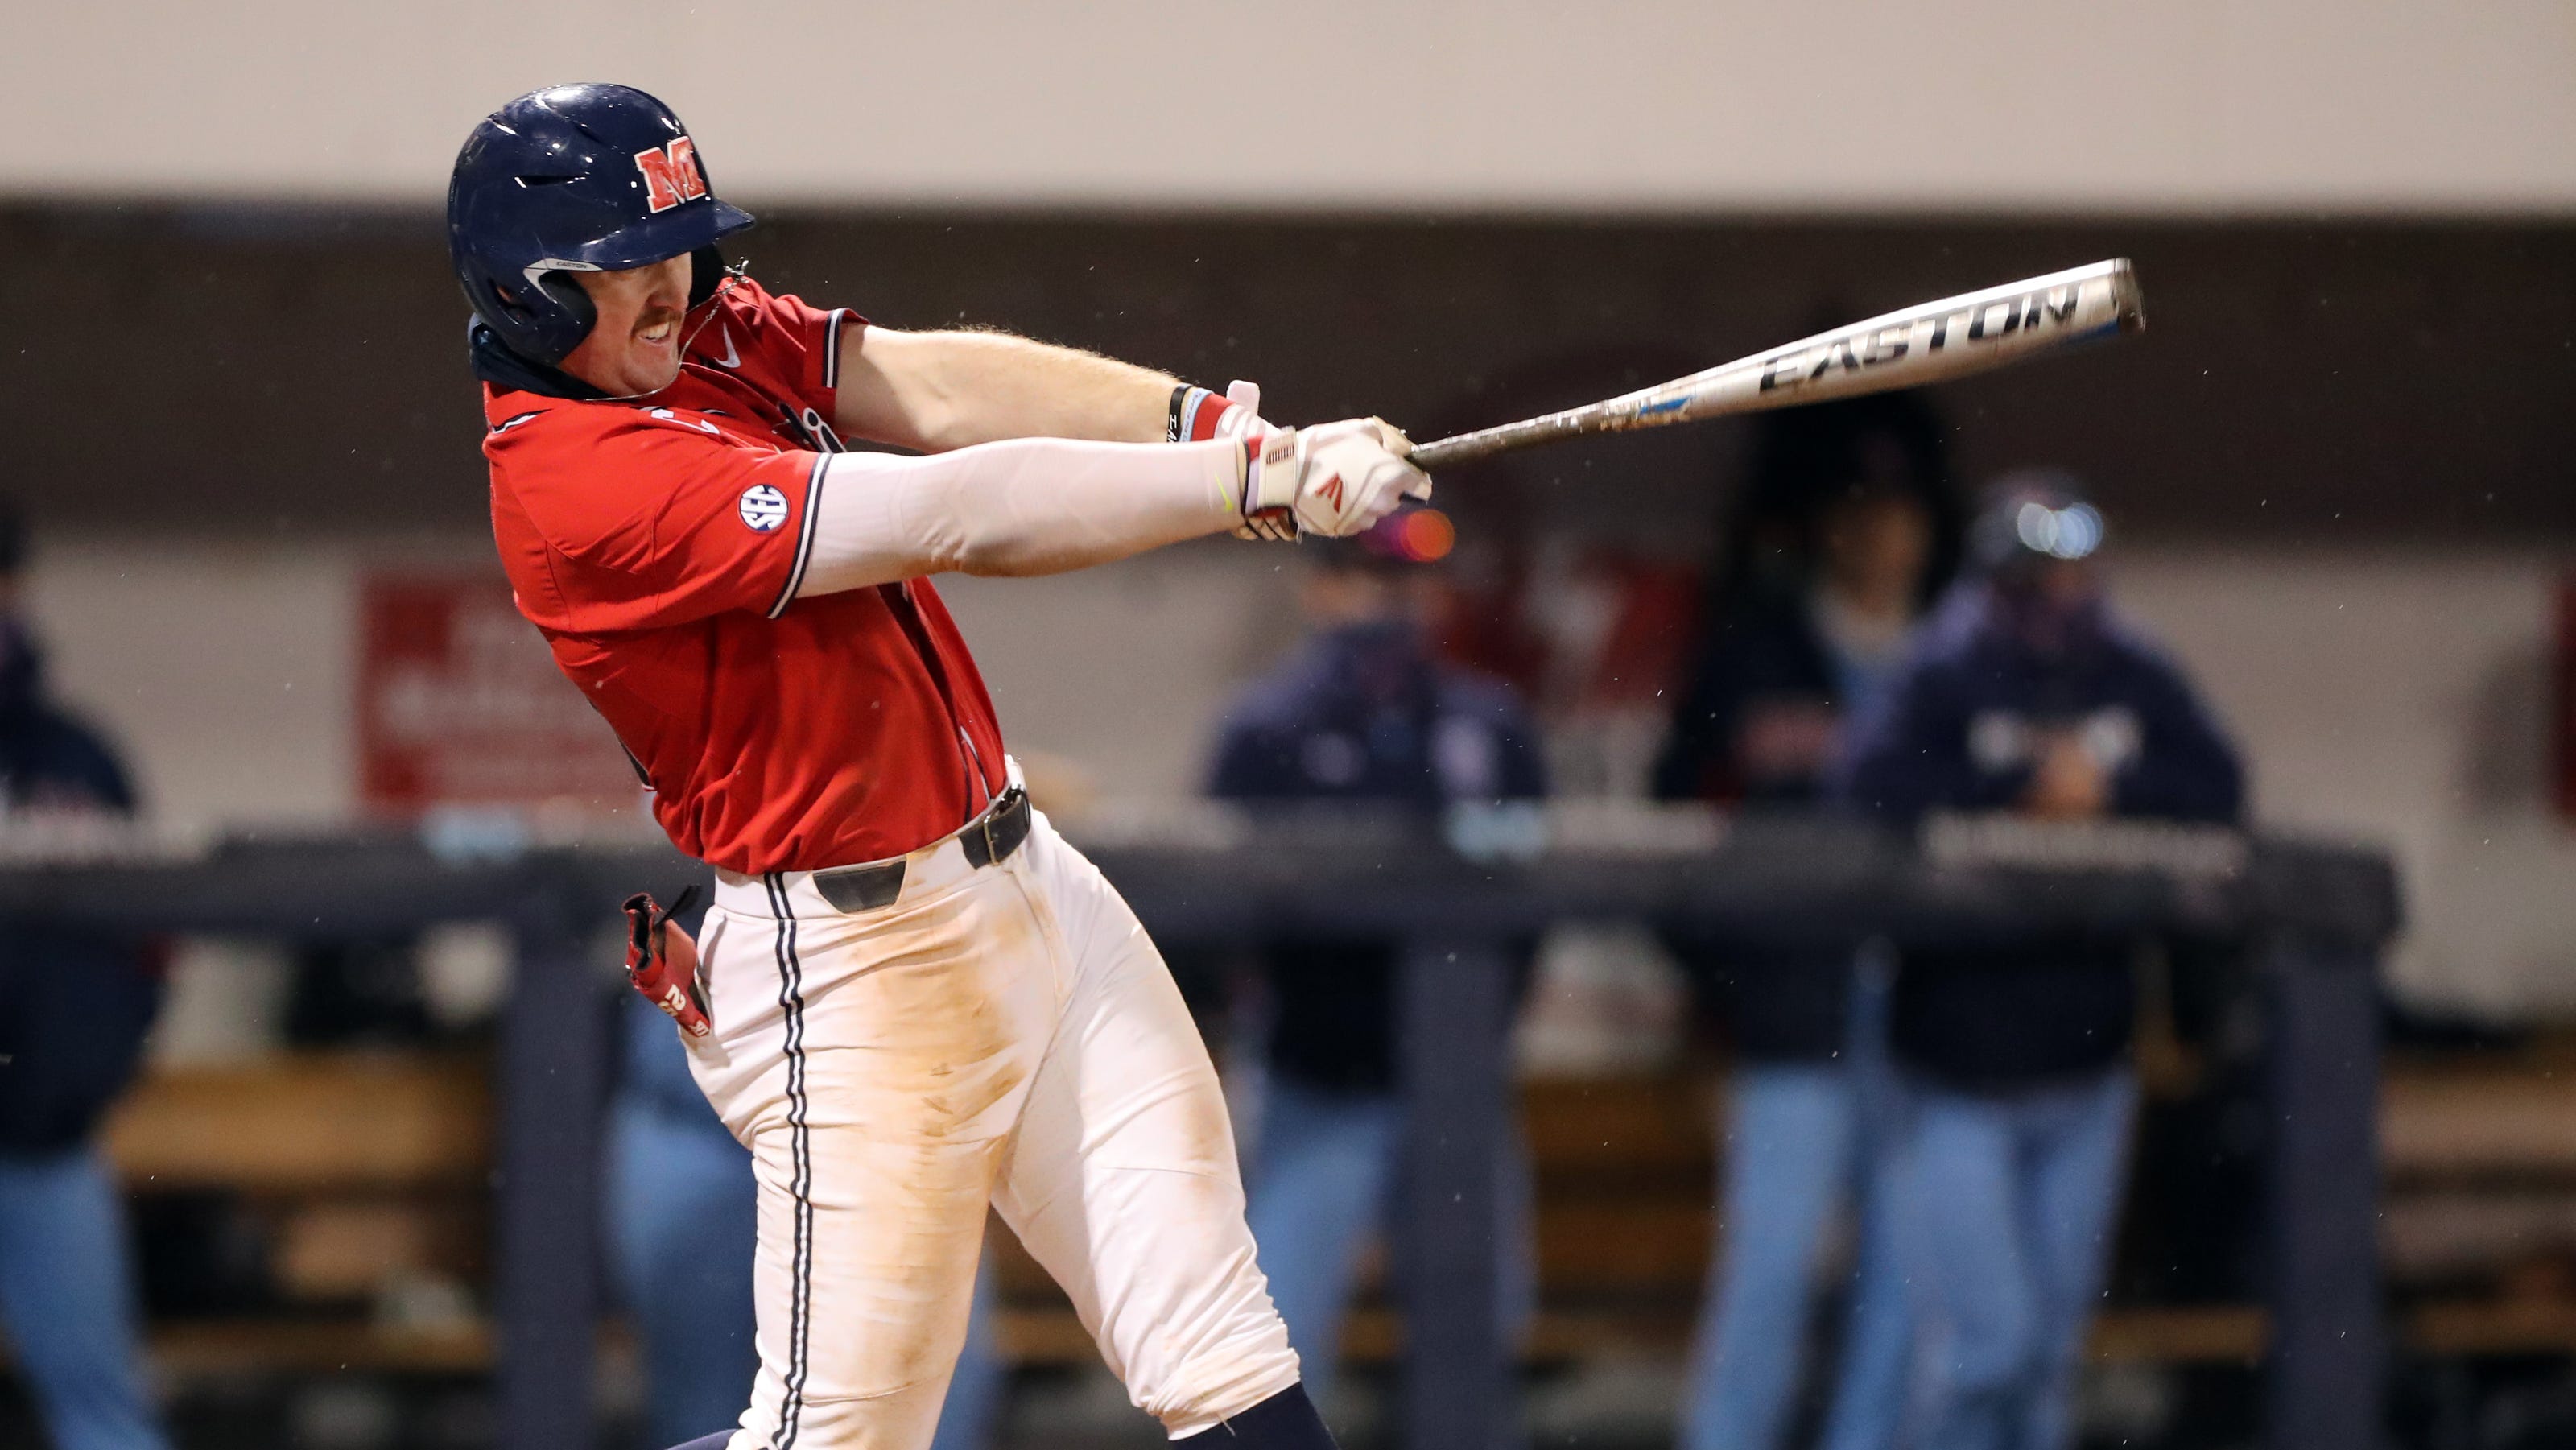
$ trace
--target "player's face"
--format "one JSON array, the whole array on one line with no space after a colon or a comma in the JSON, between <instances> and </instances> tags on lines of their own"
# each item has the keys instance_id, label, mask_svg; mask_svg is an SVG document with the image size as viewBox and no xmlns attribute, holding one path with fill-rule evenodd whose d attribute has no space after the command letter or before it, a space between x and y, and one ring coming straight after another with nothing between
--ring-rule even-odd
<instances>
[{"instance_id":1,"label":"player's face","mask_svg":"<svg viewBox=\"0 0 2576 1450\"><path fill-rule=\"evenodd\" d=\"M565 360L562 369L614 398L649 393L667 387L679 376L683 321L693 277L692 256L683 254L658 263L622 271L572 274L592 299L598 319L587 337Z\"/></svg>"}]
</instances>

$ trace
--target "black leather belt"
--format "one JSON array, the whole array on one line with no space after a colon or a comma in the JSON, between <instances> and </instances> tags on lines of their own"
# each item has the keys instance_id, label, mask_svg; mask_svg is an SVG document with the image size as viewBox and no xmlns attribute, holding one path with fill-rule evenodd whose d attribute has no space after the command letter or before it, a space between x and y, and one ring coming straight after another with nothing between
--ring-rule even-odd
<instances>
[{"instance_id":1,"label":"black leather belt","mask_svg":"<svg viewBox=\"0 0 2576 1450\"><path fill-rule=\"evenodd\" d=\"M1005 861L1024 843L1031 826L1031 806L1023 787L1013 783L979 816L955 833L970 867L978 869ZM907 859L899 858L885 862L815 871L812 878L819 893L837 910L845 913L879 909L895 903L906 879Z\"/></svg>"}]
</instances>

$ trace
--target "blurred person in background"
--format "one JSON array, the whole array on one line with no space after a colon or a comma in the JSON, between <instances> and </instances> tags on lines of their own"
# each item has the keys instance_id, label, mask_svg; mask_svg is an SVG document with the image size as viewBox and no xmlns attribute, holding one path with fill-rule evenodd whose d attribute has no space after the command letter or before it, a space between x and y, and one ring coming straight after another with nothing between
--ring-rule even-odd
<instances>
[{"instance_id":1,"label":"blurred person in background","mask_svg":"<svg viewBox=\"0 0 2576 1450\"><path fill-rule=\"evenodd\" d=\"M1787 1442L1816 1283L1837 1218L1852 1222L1857 1243L1837 1376L1819 1443L1828 1450L1875 1450L1892 1442L1902 1415L1909 1322L1884 1194L1870 1191L1871 1072L1882 1062L1883 992L1857 992L1851 953L1750 941L1685 938L1672 942L1696 986L1729 1027L1734 1061L1727 1088L1722 1229L1695 1337L1682 1443L1686 1450L1770 1450ZM1959 508L1948 490L1938 424L1911 395L1893 394L1763 417L1743 506L1726 530L1697 664L1679 701L1655 779L1658 797L1760 807L1813 807L1849 719L1875 707L1892 677L1911 627L1956 565Z\"/></svg>"},{"instance_id":2,"label":"blurred person in background","mask_svg":"<svg viewBox=\"0 0 2576 1450\"><path fill-rule=\"evenodd\" d=\"M101 1118L135 1073L162 991L158 962L139 944L74 928L15 920L0 942L0 1145L0 1316L55 1450L163 1450L168 1445L143 1383L137 1305L121 1200L96 1138ZM15 827L132 816L137 804L125 770L104 739L46 699L41 653L22 612L21 579L27 536L16 510L0 504L0 821Z\"/></svg>"},{"instance_id":3,"label":"blurred person in background","mask_svg":"<svg viewBox=\"0 0 2576 1450\"><path fill-rule=\"evenodd\" d=\"M1447 555L1453 537L1445 516L1428 509L1395 514L1349 542L1316 544L1300 600L1313 630L1300 649L1245 690L1227 715L1213 761L1210 795L1247 802L1335 802L1420 808L1538 800L1548 789L1542 743L1510 687L1437 658L1428 625L1438 597L1436 571L1423 567ZM1366 1247L1386 1222L1404 1124L1397 1084L1393 982L1397 944L1382 938L1284 938L1264 944L1260 961L1267 990L1266 1077L1248 1181L1250 1226L1311 1395L1323 1402L1333 1385L1342 1333ZM1533 1300L1526 1157L1513 1154L1504 1171L1501 1308L1515 1331Z\"/></svg>"},{"instance_id":4,"label":"blurred person in background","mask_svg":"<svg viewBox=\"0 0 2576 1450\"><path fill-rule=\"evenodd\" d=\"M1906 1210L1895 1220L1914 1294L1918 1338L1910 1442L1924 1450L2054 1450L2068 1443L2075 1362L2107 1272L2137 1091L2129 1056L2134 1004L2130 941L2077 931L2048 938L1904 953L1891 1004L1890 1037L1902 1084L1887 1173ZM1856 809L1902 824L1935 810L2013 812L2049 822L2124 818L2233 823L2244 802L2237 754L2177 665L2110 607L2095 566L2104 523L2067 475L2031 472L2001 479L1970 534L1974 578L1951 594L1924 628L1877 710L1858 723L1838 791Z\"/></svg>"},{"instance_id":5,"label":"blurred person in background","mask_svg":"<svg viewBox=\"0 0 2576 1450\"><path fill-rule=\"evenodd\" d=\"M757 1194L751 1155L728 1131L690 1075L686 1052L670 1019L639 997L624 1003L621 1079L611 1115L606 1216L611 1268L645 1352L649 1444L679 1444L735 1424L758 1369L753 1279ZM981 1450L990 1444L1006 1376L991 1335L995 1306L990 1253L977 1276L968 1332L947 1389L931 1450Z\"/></svg>"}]
</instances>

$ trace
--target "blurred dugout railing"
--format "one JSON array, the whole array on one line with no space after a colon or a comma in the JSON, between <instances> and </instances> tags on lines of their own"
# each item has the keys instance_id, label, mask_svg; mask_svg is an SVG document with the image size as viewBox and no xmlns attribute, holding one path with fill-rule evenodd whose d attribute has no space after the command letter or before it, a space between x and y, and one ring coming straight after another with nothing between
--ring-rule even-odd
<instances>
[{"instance_id":1,"label":"blurred dugout railing","mask_svg":"<svg viewBox=\"0 0 2576 1450\"><path fill-rule=\"evenodd\" d=\"M1983 817L1932 821L1912 840L1846 822L1578 804L1412 816L1301 809L1253 818L1223 806L1088 814L1067 833L1103 866L1165 946L1224 946L1299 927L1383 933L1405 942L1397 997L1414 1134L1393 1252L1405 1261L1400 1321L1362 1317L1354 1348L1403 1354L1402 1443L1419 1450L1489 1450L1510 1358L1494 1315L1495 1160L1512 1096L1504 964L1509 942L1569 919L1637 920L1807 943L1988 941L2055 926L2238 941L2259 962L2267 1037L2263 1304L2210 1313L2129 1315L2100 1326L2096 1353L2263 1361L2270 1444L2307 1450L2370 1444L2380 1431L2386 1338L2380 1288L2378 957L2398 924L2395 876L2380 853L2200 829L2131 825L2048 827ZM648 844L533 844L509 833L464 839L385 833L163 848L110 837L0 851L0 916L46 917L131 931L253 933L304 942L393 937L446 921L498 921L516 938L517 960L493 1079L498 1132L484 1139L485 1086L469 1071L336 1061L146 1085L120 1118L115 1147L129 1175L329 1199L332 1192L443 1194L468 1219L482 1206L474 1181L493 1164L494 1333L212 1325L155 1341L166 1361L492 1369L499 1383L501 1444L529 1449L588 1443L597 1342L598 1141L616 975L598 948L619 897L646 886L669 895L703 869ZM1604 1114L1643 1146L1683 1139L1651 1092L1564 1103L1535 1092L1526 1104L1544 1164L1549 1119ZM1005 1328L1025 1357L1076 1356L1063 1325L1038 1317ZM1574 1349L1604 1326L1542 1316L1536 1350Z\"/></svg>"}]
</instances>

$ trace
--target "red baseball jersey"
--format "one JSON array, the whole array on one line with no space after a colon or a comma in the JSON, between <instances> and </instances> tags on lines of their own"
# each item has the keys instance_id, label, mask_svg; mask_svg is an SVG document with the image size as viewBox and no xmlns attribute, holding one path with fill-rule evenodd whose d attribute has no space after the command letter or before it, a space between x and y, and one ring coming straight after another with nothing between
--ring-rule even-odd
<instances>
[{"instance_id":1,"label":"red baseball jersey","mask_svg":"<svg viewBox=\"0 0 2576 1450\"><path fill-rule=\"evenodd\" d=\"M984 682L927 579L798 599L824 459L841 448L831 429L841 339L865 320L769 293L746 278L692 312L680 379L640 401L592 401L565 375L525 366L483 367L494 532L520 611L545 634L557 662L613 728L652 789L656 817L678 847L695 857L737 873L813 869L898 856L959 828L1005 785L1002 738Z\"/></svg>"}]
</instances>

